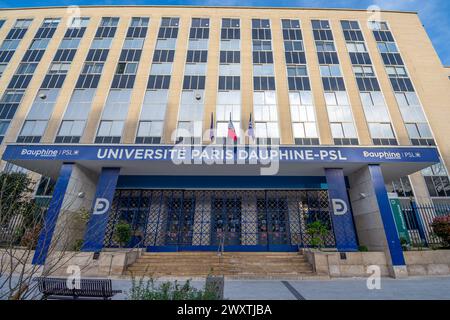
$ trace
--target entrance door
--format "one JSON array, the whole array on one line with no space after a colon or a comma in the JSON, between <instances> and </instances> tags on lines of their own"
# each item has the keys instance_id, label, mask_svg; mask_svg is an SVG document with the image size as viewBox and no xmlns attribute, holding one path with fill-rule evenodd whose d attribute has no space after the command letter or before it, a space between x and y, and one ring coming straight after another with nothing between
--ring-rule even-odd
<instances>
[{"instance_id":1,"label":"entrance door","mask_svg":"<svg viewBox=\"0 0 450 320\"><path fill-rule=\"evenodd\" d=\"M223 243L224 246L237 246L241 244L241 228L242 202L240 198L231 199L229 198L217 198L213 197L211 200L211 246L219 246Z\"/></svg>"},{"instance_id":2,"label":"entrance door","mask_svg":"<svg viewBox=\"0 0 450 320\"><path fill-rule=\"evenodd\" d=\"M278 247L282 250L282 246L290 246L289 227L289 220L288 203L287 198L282 198L266 196L264 199L257 199L258 227L258 245L265 245L269 251Z\"/></svg>"},{"instance_id":3,"label":"entrance door","mask_svg":"<svg viewBox=\"0 0 450 320\"><path fill-rule=\"evenodd\" d=\"M166 199L167 212L167 216L166 239L165 244L169 246L191 246L192 244L193 229L195 209L195 198L185 198L182 197L178 198L170 198Z\"/></svg>"}]
</instances>

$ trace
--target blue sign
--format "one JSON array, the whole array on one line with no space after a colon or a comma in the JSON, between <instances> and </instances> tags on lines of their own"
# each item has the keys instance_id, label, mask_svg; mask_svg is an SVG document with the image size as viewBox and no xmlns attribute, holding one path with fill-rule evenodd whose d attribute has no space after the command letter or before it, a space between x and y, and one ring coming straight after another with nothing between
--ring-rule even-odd
<instances>
[{"instance_id":1,"label":"blue sign","mask_svg":"<svg viewBox=\"0 0 450 320\"><path fill-rule=\"evenodd\" d=\"M92 213L89 220L85 234L82 250L83 251L99 252L103 247L104 239L109 218L109 214L117 183L120 171L120 168L103 168L98 181Z\"/></svg>"},{"instance_id":2,"label":"blue sign","mask_svg":"<svg viewBox=\"0 0 450 320\"><path fill-rule=\"evenodd\" d=\"M353 251L357 251L357 243L355 230L352 216L350 203L348 197L344 174L342 169L325 169L325 173L328 186L329 198L332 221L336 242L336 247L340 252Z\"/></svg>"},{"instance_id":3,"label":"blue sign","mask_svg":"<svg viewBox=\"0 0 450 320\"><path fill-rule=\"evenodd\" d=\"M40 233L38 241L33 258L32 263L36 265L44 265L46 259L48 254L56 225L63 203L67 188L69 183L73 168L73 164L64 164L61 168L59 177L56 183L53 195L49 205L49 207L45 216L44 225Z\"/></svg>"},{"instance_id":4,"label":"blue sign","mask_svg":"<svg viewBox=\"0 0 450 320\"><path fill-rule=\"evenodd\" d=\"M375 194L383 224L390 255L393 266L401 266L405 265L405 261L394 218L392 214L383 176L381 169L379 165L368 165Z\"/></svg>"},{"instance_id":5,"label":"blue sign","mask_svg":"<svg viewBox=\"0 0 450 320\"><path fill-rule=\"evenodd\" d=\"M265 164L275 160L283 162L303 162L307 163L322 162L338 163L355 162L361 163L418 162L436 163L440 161L437 149L433 147L330 147L326 146L316 147L298 147L294 146L272 147L253 147L249 146L225 148L221 146L203 146L195 147L178 145L174 146L141 146L137 145L111 146L85 145L8 145L3 155L3 160L9 161L18 160L56 160L69 162L80 160L97 161L101 160L114 161L170 161L187 164L204 162L210 164L218 163Z\"/></svg>"}]
</instances>

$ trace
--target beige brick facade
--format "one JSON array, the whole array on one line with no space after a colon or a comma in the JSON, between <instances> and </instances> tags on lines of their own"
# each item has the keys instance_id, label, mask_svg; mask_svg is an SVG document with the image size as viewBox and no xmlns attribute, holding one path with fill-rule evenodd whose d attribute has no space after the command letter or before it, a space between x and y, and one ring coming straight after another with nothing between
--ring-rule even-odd
<instances>
[{"instance_id":1,"label":"beige brick facade","mask_svg":"<svg viewBox=\"0 0 450 320\"><path fill-rule=\"evenodd\" d=\"M339 20L358 20L360 24L394 127L400 145L409 145L410 141L392 89L374 38L366 23L371 17L372 13L356 10L243 8L225 8L129 6L101 7L80 7L81 17L91 17L85 34L81 41L41 142L46 143L53 142L97 28L102 17L120 17L118 28L95 96L81 142L87 144L93 143L127 30L132 17L149 17L150 21L147 36L145 40L121 143L134 143L141 107L146 87L158 30L162 17L180 17L180 25L169 93L163 139L163 143L172 143L171 134L176 127L177 123L190 23L192 17L210 17L210 32L205 97L203 129L209 128L210 113L215 111L217 92L219 60L219 46L221 18L239 18L241 22L241 129L246 131L253 101L251 18L270 19L271 23L277 96L278 117L282 144L294 144L293 139L281 23L281 19L300 19L321 144L332 144L332 139L311 26L311 19L322 19L330 21L359 139L361 145L372 145L356 82ZM450 96L449 84L450 68L444 68L415 12L381 12L380 19L389 23L391 29L422 104L444 162L450 168L449 110ZM3 94L23 55L44 18L57 17L63 18L37 69L1 146L1 153L6 144L15 142L28 112L67 27L67 22L73 13L64 8L34 8L30 9L4 9L0 11L0 19L7 19L0 32L1 43L17 18L33 18L32 24L0 79L0 94ZM420 175L413 179L417 197L428 199L423 179Z\"/></svg>"}]
</instances>

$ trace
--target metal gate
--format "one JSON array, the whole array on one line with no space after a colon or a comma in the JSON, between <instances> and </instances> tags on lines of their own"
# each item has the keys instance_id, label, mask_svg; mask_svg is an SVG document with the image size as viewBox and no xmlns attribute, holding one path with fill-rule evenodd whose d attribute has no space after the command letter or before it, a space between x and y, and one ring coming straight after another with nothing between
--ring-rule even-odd
<instances>
[{"instance_id":1,"label":"metal gate","mask_svg":"<svg viewBox=\"0 0 450 320\"><path fill-rule=\"evenodd\" d=\"M151 251L216 250L222 245L226 251L293 251L301 247L309 247L311 242L307 230L308 223L321 219L329 231L325 242L327 247L335 247L335 242L329 210L328 194L326 190L271 191L257 190L117 190L113 202L105 240L105 247L118 247L114 235L115 226L120 222L130 224L132 231L132 236L128 247L144 247Z\"/></svg>"}]
</instances>

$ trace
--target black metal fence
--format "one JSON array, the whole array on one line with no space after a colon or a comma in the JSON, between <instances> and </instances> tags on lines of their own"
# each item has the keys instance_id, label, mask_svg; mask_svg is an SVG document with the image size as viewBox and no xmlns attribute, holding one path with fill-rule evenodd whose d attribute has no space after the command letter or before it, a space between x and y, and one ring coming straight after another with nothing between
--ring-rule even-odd
<instances>
[{"instance_id":1,"label":"black metal fence","mask_svg":"<svg viewBox=\"0 0 450 320\"><path fill-rule=\"evenodd\" d=\"M426 246L441 245L442 241L433 231L432 224L436 217L443 216L450 214L450 205L446 204L422 204L411 202L408 204L402 204L402 212L405 219L410 238L411 238L411 244L417 246L417 245Z\"/></svg>"}]
</instances>

